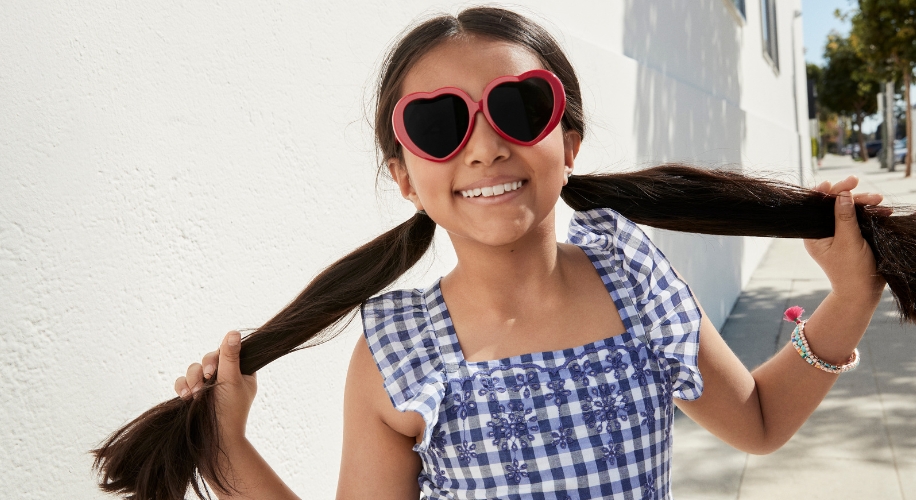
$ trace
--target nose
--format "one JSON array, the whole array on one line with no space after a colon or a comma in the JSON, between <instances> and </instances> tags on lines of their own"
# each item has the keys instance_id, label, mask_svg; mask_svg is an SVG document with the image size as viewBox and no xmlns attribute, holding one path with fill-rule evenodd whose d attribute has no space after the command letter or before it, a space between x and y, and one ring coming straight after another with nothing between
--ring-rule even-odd
<instances>
[{"instance_id":1,"label":"nose","mask_svg":"<svg viewBox=\"0 0 916 500\"><path fill-rule=\"evenodd\" d=\"M482 111L478 111L475 118L472 132L462 153L465 163L470 166L489 166L499 161L509 159L510 151L508 144L492 126L484 116Z\"/></svg>"}]
</instances>

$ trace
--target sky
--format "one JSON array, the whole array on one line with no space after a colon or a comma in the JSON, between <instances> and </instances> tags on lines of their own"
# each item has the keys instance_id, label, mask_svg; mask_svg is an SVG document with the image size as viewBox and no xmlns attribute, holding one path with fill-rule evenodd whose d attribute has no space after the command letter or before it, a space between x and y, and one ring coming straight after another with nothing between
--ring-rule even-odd
<instances>
[{"instance_id":1,"label":"sky","mask_svg":"<svg viewBox=\"0 0 916 500\"><path fill-rule=\"evenodd\" d=\"M834 10L839 9L845 13L858 7L858 0L802 0L802 14L804 38L805 56L806 62L814 63L820 66L824 64L823 55L824 47L828 34L832 31L836 31L843 35L848 35L850 28L850 21L842 21L834 16ZM865 119L862 130L866 133L873 133L880 121L876 115Z\"/></svg>"},{"instance_id":2,"label":"sky","mask_svg":"<svg viewBox=\"0 0 916 500\"><path fill-rule=\"evenodd\" d=\"M849 34L850 22L837 19L833 14L836 9L847 12L858 5L857 0L802 0L802 14L804 38L805 58L807 62L823 65L823 49L829 32L834 30L844 35Z\"/></svg>"}]
</instances>

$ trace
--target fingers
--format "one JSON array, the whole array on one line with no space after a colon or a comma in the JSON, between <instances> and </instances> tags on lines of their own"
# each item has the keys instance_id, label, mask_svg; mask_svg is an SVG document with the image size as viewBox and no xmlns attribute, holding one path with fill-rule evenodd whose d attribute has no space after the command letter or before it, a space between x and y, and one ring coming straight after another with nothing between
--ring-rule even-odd
<instances>
[{"instance_id":1,"label":"fingers","mask_svg":"<svg viewBox=\"0 0 916 500\"><path fill-rule=\"evenodd\" d=\"M204 380L203 375L203 369L200 363L192 363L188 368L185 376L187 384L190 387L192 394L195 394L202 388Z\"/></svg>"},{"instance_id":2,"label":"fingers","mask_svg":"<svg viewBox=\"0 0 916 500\"><path fill-rule=\"evenodd\" d=\"M188 399L198 392L203 386L204 381L202 365L198 363L192 363L188 368L185 376L179 377L175 382L175 391L182 399Z\"/></svg>"},{"instance_id":3,"label":"fingers","mask_svg":"<svg viewBox=\"0 0 916 500\"><path fill-rule=\"evenodd\" d=\"M174 388L176 393L183 399L188 399L198 392L204 386L204 382L214 375L218 366L220 349L208 353L203 356L201 363L194 363L189 365L185 376L178 377L175 381Z\"/></svg>"},{"instance_id":4,"label":"fingers","mask_svg":"<svg viewBox=\"0 0 916 500\"><path fill-rule=\"evenodd\" d=\"M203 375L205 380L207 380L213 375L216 370L218 365L219 355L219 349L206 354L202 359L201 363L203 367Z\"/></svg>"},{"instance_id":5,"label":"fingers","mask_svg":"<svg viewBox=\"0 0 916 500\"><path fill-rule=\"evenodd\" d=\"M813 188L816 191L827 194L838 195L843 191L852 191L858 184L858 178L855 176L850 176L832 185L829 181L824 181ZM852 196L855 203L861 205L879 205L884 199L882 195L877 193L857 193Z\"/></svg>"},{"instance_id":6,"label":"fingers","mask_svg":"<svg viewBox=\"0 0 916 500\"><path fill-rule=\"evenodd\" d=\"M853 195L854 200L856 204L867 205L876 205L880 204L883 200L883 195L876 193L858 193Z\"/></svg>"},{"instance_id":7,"label":"fingers","mask_svg":"<svg viewBox=\"0 0 916 500\"><path fill-rule=\"evenodd\" d=\"M858 185L858 178L854 174L834 184L832 184L826 180L817 185L814 190L828 194L836 195L843 191L850 191Z\"/></svg>"},{"instance_id":8,"label":"fingers","mask_svg":"<svg viewBox=\"0 0 916 500\"><path fill-rule=\"evenodd\" d=\"M187 384L186 379L184 376L177 378L174 385L175 391L182 399L188 399L191 395L190 387Z\"/></svg>"},{"instance_id":9,"label":"fingers","mask_svg":"<svg viewBox=\"0 0 916 500\"><path fill-rule=\"evenodd\" d=\"M239 365L239 357L241 346L241 334L237 331L230 331L224 338L219 350L218 365L219 378L220 382L237 383L241 383L242 380Z\"/></svg>"},{"instance_id":10,"label":"fingers","mask_svg":"<svg viewBox=\"0 0 916 500\"><path fill-rule=\"evenodd\" d=\"M835 231L834 233L835 241L854 241L861 238L861 232L857 220L854 202L850 191L845 190L838 193L835 202Z\"/></svg>"},{"instance_id":11,"label":"fingers","mask_svg":"<svg viewBox=\"0 0 916 500\"><path fill-rule=\"evenodd\" d=\"M836 195L844 191L851 191L857 186L859 182L857 176L852 175L834 184L833 184L829 192Z\"/></svg>"}]
</instances>

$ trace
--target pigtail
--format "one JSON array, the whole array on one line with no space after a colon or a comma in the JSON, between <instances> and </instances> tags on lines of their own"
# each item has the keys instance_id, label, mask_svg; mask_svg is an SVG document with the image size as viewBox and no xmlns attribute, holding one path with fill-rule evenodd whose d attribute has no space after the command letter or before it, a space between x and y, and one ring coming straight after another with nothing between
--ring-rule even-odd
<instances>
[{"instance_id":1,"label":"pigtail","mask_svg":"<svg viewBox=\"0 0 916 500\"><path fill-rule=\"evenodd\" d=\"M676 164L666 164L648 169L626 173L571 176L561 195L564 201L575 210L609 207L635 222L669 230L716 235L755 236L790 238L822 238L834 235L834 197L776 180L749 177L737 172L722 170L707 170ZM907 215L891 215L885 207L856 205L857 218L862 234L874 253L878 272L887 282L897 303L901 320L916 323L916 215L907 207L897 207L908 211Z\"/></svg>"},{"instance_id":2,"label":"pigtail","mask_svg":"<svg viewBox=\"0 0 916 500\"><path fill-rule=\"evenodd\" d=\"M216 467L221 450L213 388L217 376L212 376L194 399L186 400L177 397L156 406L112 434L93 453L95 457L93 467L98 471L101 490L135 500L184 499L189 486L199 498L210 498L202 478L218 489L232 491L229 478ZM250 374L282 356L331 337L354 309L367 299L381 291L416 264L431 245L436 225L425 213L417 213L414 217L352 252L324 270L286 307L261 327L241 341L240 366L242 374Z\"/></svg>"}]
</instances>

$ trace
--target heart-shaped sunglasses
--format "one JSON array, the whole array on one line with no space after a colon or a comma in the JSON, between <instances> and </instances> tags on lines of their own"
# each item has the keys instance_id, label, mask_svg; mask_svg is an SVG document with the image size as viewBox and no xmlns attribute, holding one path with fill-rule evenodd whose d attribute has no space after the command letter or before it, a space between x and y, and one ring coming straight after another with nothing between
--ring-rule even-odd
<instances>
[{"instance_id":1,"label":"heart-shaped sunglasses","mask_svg":"<svg viewBox=\"0 0 916 500\"><path fill-rule=\"evenodd\" d=\"M477 113L481 112L496 132L505 139L516 144L529 146L535 144L552 132L562 118L566 102L565 93L559 78L549 71L538 69L515 76L505 76L494 79L487 85L479 102L473 101L466 92L454 87L446 87L427 93L423 92L406 95L397 102L392 117L395 134L399 143L417 156L431 161L442 162L449 160L461 150L469 140Z\"/></svg>"}]
</instances>

